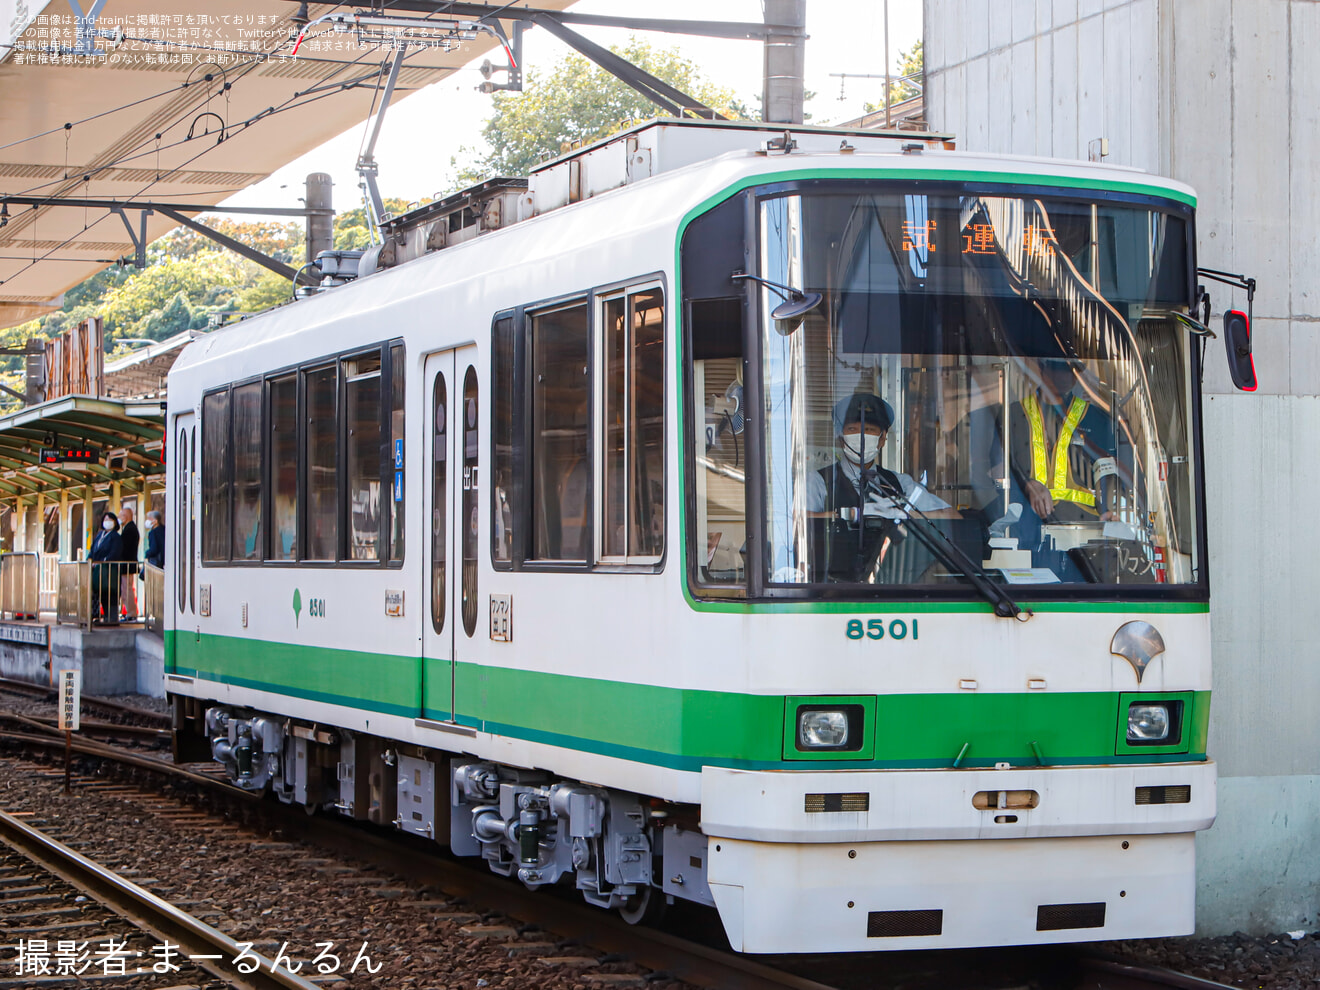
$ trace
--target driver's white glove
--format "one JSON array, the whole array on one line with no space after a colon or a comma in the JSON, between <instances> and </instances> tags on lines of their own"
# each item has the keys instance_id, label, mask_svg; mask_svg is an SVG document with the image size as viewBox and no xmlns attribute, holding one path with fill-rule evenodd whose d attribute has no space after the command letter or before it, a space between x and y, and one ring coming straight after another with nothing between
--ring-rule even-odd
<instances>
[{"instance_id":1,"label":"driver's white glove","mask_svg":"<svg viewBox=\"0 0 1320 990\"><path fill-rule=\"evenodd\" d=\"M896 496L883 495L878 492L870 492L864 507L864 516L884 518L899 521L905 520L909 517L907 511L899 504L900 500Z\"/></svg>"}]
</instances>

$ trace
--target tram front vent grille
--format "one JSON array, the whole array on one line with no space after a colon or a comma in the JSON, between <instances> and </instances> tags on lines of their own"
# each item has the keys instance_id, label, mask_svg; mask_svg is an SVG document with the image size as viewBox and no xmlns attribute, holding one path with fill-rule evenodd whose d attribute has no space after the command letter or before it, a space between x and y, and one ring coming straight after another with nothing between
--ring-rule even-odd
<instances>
[{"instance_id":1,"label":"tram front vent grille","mask_svg":"<svg viewBox=\"0 0 1320 990\"><path fill-rule=\"evenodd\" d=\"M1135 789L1135 804L1140 805L1179 804L1190 803L1191 791L1191 785L1168 785L1166 786L1140 786Z\"/></svg>"},{"instance_id":2,"label":"tram front vent grille","mask_svg":"<svg viewBox=\"0 0 1320 990\"><path fill-rule=\"evenodd\" d=\"M1105 923L1106 902L1091 903L1038 905L1036 931L1053 931L1074 929L1103 928Z\"/></svg>"},{"instance_id":3,"label":"tram front vent grille","mask_svg":"<svg viewBox=\"0 0 1320 990\"><path fill-rule=\"evenodd\" d=\"M857 792L855 793L806 793L804 803L804 812L809 813L850 812L869 812L869 792Z\"/></svg>"},{"instance_id":4,"label":"tram front vent grille","mask_svg":"<svg viewBox=\"0 0 1320 990\"><path fill-rule=\"evenodd\" d=\"M938 936L942 934L943 909L918 910L873 911L868 913L867 938L878 938Z\"/></svg>"}]
</instances>

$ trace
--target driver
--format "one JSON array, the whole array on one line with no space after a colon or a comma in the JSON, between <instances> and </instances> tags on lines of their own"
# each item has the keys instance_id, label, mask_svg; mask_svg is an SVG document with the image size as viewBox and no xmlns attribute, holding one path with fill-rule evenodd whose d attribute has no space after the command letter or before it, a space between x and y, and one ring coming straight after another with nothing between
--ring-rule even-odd
<instances>
[{"instance_id":1,"label":"driver","mask_svg":"<svg viewBox=\"0 0 1320 990\"><path fill-rule=\"evenodd\" d=\"M894 472L880 466L879 458L894 418L892 407L877 395L859 392L843 399L834 406L833 418L836 441L836 462L808 476L805 497L807 511L815 515L840 516L854 522L859 516L899 520L905 518L908 504L923 514L951 510L948 503L927 491L908 475Z\"/></svg>"}]
</instances>

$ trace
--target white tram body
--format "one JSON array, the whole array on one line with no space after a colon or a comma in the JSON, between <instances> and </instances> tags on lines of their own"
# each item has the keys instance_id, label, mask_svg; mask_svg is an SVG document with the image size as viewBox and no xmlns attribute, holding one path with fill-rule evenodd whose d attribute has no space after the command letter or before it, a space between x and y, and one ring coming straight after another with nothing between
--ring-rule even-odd
<instances>
[{"instance_id":1,"label":"white tram body","mask_svg":"<svg viewBox=\"0 0 1320 990\"><path fill-rule=\"evenodd\" d=\"M195 340L169 375L167 666L179 758L217 758L245 788L432 837L530 884L573 882L591 902L636 915L670 897L714 904L735 950L817 952L1037 943L1182 934L1194 929L1194 835L1215 819L1215 766L1205 756L1210 672L1197 350L1171 315L1194 303L1193 193L1174 182L1111 166L966 155L932 137L669 122L645 125L541 168L528 189L496 183L394 221L356 279ZM1060 375L1102 425L1045 441L1074 465L1048 483L1054 503L1091 498L1090 515L1029 519L1035 466L1015 459L1029 399ZM905 489L853 507L836 490L851 396L880 396L879 461ZM950 541L1023 613L1008 617L961 572ZM769 315L785 298L809 309L786 320Z\"/></svg>"}]
</instances>

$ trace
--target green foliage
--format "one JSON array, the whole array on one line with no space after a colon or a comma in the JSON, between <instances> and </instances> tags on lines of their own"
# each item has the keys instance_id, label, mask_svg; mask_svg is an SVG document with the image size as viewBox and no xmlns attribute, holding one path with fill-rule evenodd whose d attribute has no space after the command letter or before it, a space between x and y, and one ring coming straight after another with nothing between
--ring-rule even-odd
<instances>
[{"instance_id":1,"label":"green foliage","mask_svg":"<svg viewBox=\"0 0 1320 990\"><path fill-rule=\"evenodd\" d=\"M659 116L660 108L615 77L582 56L571 53L546 73L529 71L523 93L498 93L493 97L494 111L482 132L489 146L484 156L465 148L468 160L460 165L455 159L458 183L465 186L497 175L522 176L542 160L559 154L574 146L608 137L633 121ZM626 45L613 49L624 58L731 118L749 117L747 105L736 100L733 92L708 83L697 64L681 56L677 49L660 50L633 37Z\"/></svg>"},{"instance_id":2,"label":"green foliage","mask_svg":"<svg viewBox=\"0 0 1320 990\"><path fill-rule=\"evenodd\" d=\"M263 269L253 284L237 293L235 300L235 308L245 313L256 313L290 301L292 297L292 282L271 271Z\"/></svg>"},{"instance_id":3,"label":"green foliage","mask_svg":"<svg viewBox=\"0 0 1320 990\"><path fill-rule=\"evenodd\" d=\"M255 281L255 272L249 272L231 255L217 251L206 251L187 258L179 259L163 256L108 293L99 310L106 322L107 344L119 337L162 339L171 328L174 333L189 326L196 306L212 310L227 308L234 291L250 279Z\"/></svg>"}]
</instances>

